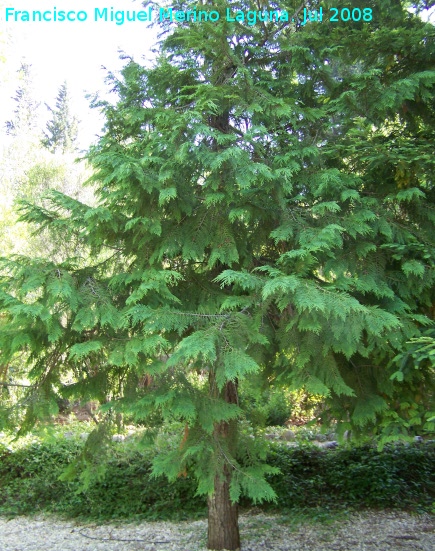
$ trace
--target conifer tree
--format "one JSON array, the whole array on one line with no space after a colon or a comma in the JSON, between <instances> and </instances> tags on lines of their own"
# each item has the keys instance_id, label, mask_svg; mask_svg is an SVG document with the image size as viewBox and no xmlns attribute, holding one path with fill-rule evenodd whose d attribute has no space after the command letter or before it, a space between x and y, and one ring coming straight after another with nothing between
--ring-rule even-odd
<instances>
[{"instance_id":1,"label":"conifer tree","mask_svg":"<svg viewBox=\"0 0 435 551\"><path fill-rule=\"evenodd\" d=\"M13 99L16 103L13 119L6 122L6 128L7 134L15 137L20 136L24 136L31 137L34 133L37 126L39 104L34 98L33 82L31 69L31 65L23 61L18 72L20 84Z\"/></svg>"},{"instance_id":2,"label":"conifer tree","mask_svg":"<svg viewBox=\"0 0 435 551\"><path fill-rule=\"evenodd\" d=\"M44 134L44 138L41 143L48 149L53 152L59 151L63 153L74 151L78 133L78 121L76 117L71 115L70 110L70 99L66 81L60 86L56 100L56 107L54 109L47 105L47 107L53 116L47 123L47 130Z\"/></svg>"},{"instance_id":3,"label":"conifer tree","mask_svg":"<svg viewBox=\"0 0 435 551\"><path fill-rule=\"evenodd\" d=\"M94 263L72 259L57 265L47 259L5 259L0 304L9 323L0 330L1 357L5 363L23 348L29 351L29 378L33 381L22 432L41 416L56 410L55 395L100 399L105 411L119 411L144 420L157 410L165 421L181 421L185 427L176 443L155 458L153 470L172 479L188 474L197 480L198 492L209 495L209 549L237 549L240 544L236 506L242 494L257 502L275 497L266 479L265 449L260 439L246 436L237 390L252 374L261 372L288 385L326 396L330 414L354 430L371 428L386 440L408 434L414 423L406 397L424 380L433 385L433 369L423 366L405 377L395 359L410 338L418 338L433 321L435 236L433 168L435 57L434 28L406 10L409 2L364 2L353 23L303 22L303 8L290 0L268 7L289 11L289 21L227 21L224 10L259 10L253 2L216 1L200 8L221 11L220 21L167 22L156 66L147 70L131 60L120 78L111 77L118 103L99 103L107 118L105 135L89 153L100 205L92 208L57 192L51 194L51 209L26 205L23 219L41 226L55 226L66 238L76 236L88 247ZM179 10L199 10L195 2L176 3ZM74 372L78 382L66 385L62 375ZM322 2L324 17L333 3ZM309 9L320 9L320 4L311 1Z\"/></svg>"}]
</instances>

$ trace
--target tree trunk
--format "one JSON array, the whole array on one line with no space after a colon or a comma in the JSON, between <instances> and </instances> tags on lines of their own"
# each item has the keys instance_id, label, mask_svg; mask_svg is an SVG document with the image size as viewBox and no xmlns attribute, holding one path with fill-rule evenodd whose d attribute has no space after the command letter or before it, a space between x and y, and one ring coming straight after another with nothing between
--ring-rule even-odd
<instances>
[{"instance_id":1,"label":"tree trunk","mask_svg":"<svg viewBox=\"0 0 435 551\"><path fill-rule=\"evenodd\" d=\"M208 498L208 548L216 551L225 550L234 551L240 549L240 539L238 521L238 505L230 503L229 488L230 475L226 466L223 478L216 476L214 484L214 495Z\"/></svg>"},{"instance_id":2,"label":"tree trunk","mask_svg":"<svg viewBox=\"0 0 435 551\"><path fill-rule=\"evenodd\" d=\"M234 551L240 549L240 538L238 522L238 507L237 503L232 503L230 499L229 489L231 478L231 468L226 461L223 467L223 472L216 475L214 482L214 492L212 496L208 498L208 548L217 551L225 550ZM233 441L236 431L236 421L224 422L216 423L214 431L216 438L220 440L224 438ZM237 382L230 381L225 385L224 396L226 402L238 404L237 386ZM228 442L230 448L232 442Z\"/></svg>"}]
</instances>

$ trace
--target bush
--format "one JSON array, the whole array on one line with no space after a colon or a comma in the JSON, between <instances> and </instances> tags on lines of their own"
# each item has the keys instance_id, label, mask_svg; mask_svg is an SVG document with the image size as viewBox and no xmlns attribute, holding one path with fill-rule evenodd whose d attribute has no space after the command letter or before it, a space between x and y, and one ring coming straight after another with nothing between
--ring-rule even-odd
<instances>
[{"instance_id":1,"label":"bush","mask_svg":"<svg viewBox=\"0 0 435 551\"><path fill-rule=\"evenodd\" d=\"M247 418L253 425L258 427L273 426L283 426L290 418L292 414L292 406L290 393L280 388L271 387L260 392L256 389L247 386L240 391L240 402L242 407L247 413Z\"/></svg>"},{"instance_id":2,"label":"bush","mask_svg":"<svg viewBox=\"0 0 435 551\"><path fill-rule=\"evenodd\" d=\"M69 440L59 440L54 443L31 444L14 452L0 447L0 515L28 514L40 511L54 512L62 515L96 519L186 519L206 515L206 499L195 495L196 483L189 476L180 478L171 485L163 478L151 478L150 473L151 464L150 457L140 452L131 445L120 444L111 450L103 477L91 476L86 491L81 491L79 479L61 483L59 476L70 462L80 454L83 442ZM418 510L431 510L435 497L435 446L431 444L407 446L393 446L380 452L370 447L330 450L326 451L315 447L290 448L275 443L269 452L268 463L281 469L281 474L269 477L277 495L277 502L273 507L284 509L315 507L333 508L340 506L404 508ZM241 505L251 506L246 499Z\"/></svg>"},{"instance_id":3,"label":"bush","mask_svg":"<svg viewBox=\"0 0 435 551\"><path fill-rule=\"evenodd\" d=\"M132 517L152 520L163 519L173 519L182 520L205 515L206 507L206 499L195 496L196 486L195 481L188 476L179 478L174 484L169 484L164 477L154 478L150 477L151 469L151 461L138 451L125 453L121 450L109 459L105 476L100 480L96 479L92 481L89 488L82 494L86 501L86 510L76 509L72 513L101 518L125 518Z\"/></svg>"},{"instance_id":4,"label":"bush","mask_svg":"<svg viewBox=\"0 0 435 551\"><path fill-rule=\"evenodd\" d=\"M205 500L195 496L195 483L188 477L178 479L176 483L171 485L163 478L156 479L150 477L151 462L139 452L130 450L126 447L112 451L102 478L96 474L88 480L88 488L81 492L81 483L78 478L70 482L60 482L59 477L80 452L84 444L76 441L61 440L54 443L34 444L16 451L0 453L0 515L15 515L28 514L43 510L69 516L104 519L125 518L162 519L169 518L185 519L205 514Z\"/></svg>"},{"instance_id":5,"label":"bush","mask_svg":"<svg viewBox=\"0 0 435 551\"><path fill-rule=\"evenodd\" d=\"M304 506L335 505L341 504L362 507L374 507L430 509L435 497L435 446L431 444L418 444L410 446L400 445L387 447L381 452L370 446L359 447L348 449L324 450L317 448L309 448L291 449L275 446L270 453L268 463L281 469L281 474L271 477L270 481L278 496L278 504L280 508L291 508Z\"/></svg>"},{"instance_id":6,"label":"bush","mask_svg":"<svg viewBox=\"0 0 435 551\"><path fill-rule=\"evenodd\" d=\"M52 505L58 505L60 498L65 501L73 493L74 483L66 488L57 478L65 468L78 454L80 450L78 443L66 440L61 440L55 444L41 444L35 443L14 452L6 451L0 452L0 514L26 514L42 510L51 510Z\"/></svg>"}]
</instances>

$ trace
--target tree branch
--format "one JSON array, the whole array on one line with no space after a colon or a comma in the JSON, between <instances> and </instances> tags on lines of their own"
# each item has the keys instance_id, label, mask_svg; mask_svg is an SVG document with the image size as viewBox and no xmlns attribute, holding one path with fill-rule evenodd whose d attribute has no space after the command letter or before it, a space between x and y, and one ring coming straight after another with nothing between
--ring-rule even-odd
<instances>
[{"instance_id":1,"label":"tree branch","mask_svg":"<svg viewBox=\"0 0 435 551\"><path fill-rule=\"evenodd\" d=\"M0 386L7 387L16 387L31 388L35 388L35 385L29 385L13 383L8 383L4 381L0 381Z\"/></svg>"}]
</instances>

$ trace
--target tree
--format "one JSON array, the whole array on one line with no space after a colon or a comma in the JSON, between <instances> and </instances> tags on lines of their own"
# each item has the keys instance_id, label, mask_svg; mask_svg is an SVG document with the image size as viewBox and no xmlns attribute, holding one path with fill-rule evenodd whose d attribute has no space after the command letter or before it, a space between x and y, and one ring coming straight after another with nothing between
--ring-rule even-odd
<instances>
[{"instance_id":1,"label":"tree","mask_svg":"<svg viewBox=\"0 0 435 551\"><path fill-rule=\"evenodd\" d=\"M69 156L54 155L42 148L40 140L41 130L37 111L39 104L35 99L33 90L30 66L24 64L20 72L21 83L14 98L17 102L13 117L7 124L7 137L0 152L0 191L2 198L0 206L0 248L2 255L29 254L36 256L48 256L57 261L82 253L78 243L70 240L66 242L53 226L37 234L32 234L31 229L27 224L18 222L18 215L14 206L19 201L29 201L42 207L46 206L43 195L50 189L56 189L92 204L92 191L90 186L86 191L82 185L87 176L85 162L77 163ZM4 422L15 426L22 418L19 405L25 398L23 391L27 382L21 379L26 377L25 363L22 356L18 356L0 367L0 407ZM0 315L0 324L4 324L4 318Z\"/></svg>"},{"instance_id":2,"label":"tree","mask_svg":"<svg viewBox=\"0 0 435 551\"><path fill-rule=\"evenodd\" d=\"M26 225L18 222L18 215L14 206L19 200L32 202L41 206L45 205L44 194L50 189L55 189L89 203L93 200L90 187L86 190L82 184L87 177L85 162L78 163L69 155L54 155L41 146L40 137L41 130L39 126L24 126L17 123L17 117L13 126L14 132L10 134L0 153L0 192L3 198L0 207L0 247L3 254L19 253L24 254L49 254L58 259L71 255L71 243L67 243L61 238L56 240L51 229L33 236Z\"/></svg>"},{"instance_id":3,"label":"tree","mask_svg":"<svg viewBox=\"0 0 435 551\"><path fill-rule=\"evenodd\" d=\"M290 19L251 22L225 19L226 10L257 10L252 2L216 2L203 8L221 12L220 21L164 22L165 33L156 67L147 70L130 60L119 79L111 77L118 103L99 103L107 118L104 137L89 151L99 203L94 209L55 191L48 208L27 206L23 219L41 227L55 226L66 239L76 236L89 250L93 263L74 258L61 263L23 258L5 259L0 304L8 323L0 329L1 356L5 363L23 348L29 351L29 378L32 382L22 433L41 416L56 411L55 396L99 399L105 412L117 411L150 422L156 410L164 421L178 420L185 425L178 441L154 459L154 473L173 480L188 473L198 481L198 492L209 496L208 546L212 549L237 549L240 543L236 505L243 493L256 502L275 497L265 477L269 472L261 439L246 435L237 390L254 372L325 397L335 418L355 430L380 424L383 441L410 433L404 396L414 382L397 376L394 360L409 338L418 337L433 318L434 288L433 144L434 28L406 11L404 2L368 2L354 14L361 18L353 24L312 23L300 25L303 7L286 1ZM179 10L194 12L196 3L177 3ZM66 385L64 375L74 373L77 381Z\"/></svg>"},{"instance_id":4,"label":"tree","mask_svg":"<svg viewBox=\"0 0 435 551\"><path fill-rule=\"evenodd\" d=\"M37 125L39 104L34 98L33 83L30 64L22 62L18 72L20 83L14 98L16 105L14 112L14 116L12 120L6 122L7 133L12 136L17 137L21 137L25 136L31 138L34 134Z\"/></svg>"},{"instance_id":5,"label":"tree","mask_svg":"<svg viewBox=\"0 0 435 551\"><path fill-rule=\"evenodd\" d=\"M46 106L52 114L51 120L47 122L47 132L43 133L45 137L41 143L48 149L53 152L59 151L63 153L74 151L78 133L78 119L70 114L70 101L68 93L67 83L65 82L60 86L56 100L56 109Z\"/></svg>"}]
</instances>

